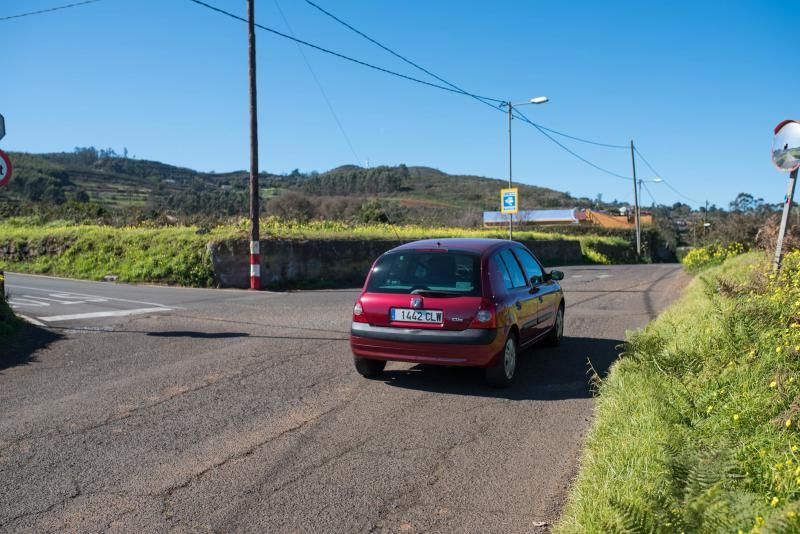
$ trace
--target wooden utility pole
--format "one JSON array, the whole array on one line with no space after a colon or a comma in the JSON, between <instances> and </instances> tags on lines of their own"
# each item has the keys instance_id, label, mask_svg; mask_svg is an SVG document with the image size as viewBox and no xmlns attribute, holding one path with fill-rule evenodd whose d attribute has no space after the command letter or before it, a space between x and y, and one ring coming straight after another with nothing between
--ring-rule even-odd
<instances>
[{"instance_id":1,"label":"wooden utility pole","mask_svg":"<svg viewBox=\"0 0 800 534\"><path fill-rule=\"evenodd\" d=\"M635 151L634 142L632 139L630 144L631 148L631 152L633 176L634 198L634 215L635 219L636 245L637 257L641 257L641 232L639 208L639 202L638 187L636 175L635 158Z\"/></svg>"},{"instance_id":2,"label":"wooden utility pole","mask_svg":"<svg viewBox=\"0 0 800 534\"><path fill-rule=\"evenodd\" d=\"M254 0L247 0L248 20L249 87L250 107L250 172L249 181L251 226L250 231L250 289L261 290L260 271L260 239L259 235L260 193L258 174L258 143L256 69L256 50L254 12Z\"/></svg>"}]
</instances>

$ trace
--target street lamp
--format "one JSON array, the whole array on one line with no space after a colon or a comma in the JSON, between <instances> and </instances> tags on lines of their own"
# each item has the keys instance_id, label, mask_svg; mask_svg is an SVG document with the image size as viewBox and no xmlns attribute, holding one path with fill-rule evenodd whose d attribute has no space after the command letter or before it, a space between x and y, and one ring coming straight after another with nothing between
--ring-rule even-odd
<instances>
[{"instance_id":1,"label":"street lamp","mask_svg":"<svg viewBox=\"0 0 800 534\"><path fill-rule=\"evenodd\" d=\"M664 181L661 177L657 177L651 180L638 179L639 189L639 193L638 198L641 199L642 197L642 187L643 183L655 183L653 184L663 183ZM639 209L640 206L636 208Z\"/></svg>"},{"instance_id":2,"label":"street lamp","mask_svg":"<svg viewBox=\"0 0 800 534\"><path fill-rule=\"evenodd\" d=\"M517 104L513 104L510 100L500 105L506 107L507 107L508 117L508 161L509 165L508 180L508 187L512 189L512 125L513 111L514 107L518 107L526 105L535 105L547 103L550 100L545 96L539 96L530 99L529 101ZM509 240L513 239L513 214L509 214Z\"/></svg>"}]
</instances>

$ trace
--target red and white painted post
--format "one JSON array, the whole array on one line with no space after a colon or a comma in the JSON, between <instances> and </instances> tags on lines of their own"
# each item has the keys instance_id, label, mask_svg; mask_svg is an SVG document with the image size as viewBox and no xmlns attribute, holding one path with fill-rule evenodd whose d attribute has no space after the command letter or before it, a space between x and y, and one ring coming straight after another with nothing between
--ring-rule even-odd
<instances>
[{"instance_id":1,"label":"red and white painted post","mask_svg":"<svg viewBox=\"0 0 800 534\"><path fill-rule=\"evenodd\" d=\"M260 194L258 171L258 142L256 80L256 48L254 22L254 0L248 0L247 4L248 10L248 68L250 107L250 149L251 161L249 182L251 227L250 232L250 290L261 290L260 271L260 247L259 224L260 208L259 204Z\"/></svg>"},{"instance_id":2,"label":"red and white painted post","mask_svg":"<svg viewBox=\"0 0 800 534\"><path fill-rule=\"evenodd\" d=\"M250 289L259 290L261 289L260 273L260 241L250 241Z\"/></svg>"}]
</instances>

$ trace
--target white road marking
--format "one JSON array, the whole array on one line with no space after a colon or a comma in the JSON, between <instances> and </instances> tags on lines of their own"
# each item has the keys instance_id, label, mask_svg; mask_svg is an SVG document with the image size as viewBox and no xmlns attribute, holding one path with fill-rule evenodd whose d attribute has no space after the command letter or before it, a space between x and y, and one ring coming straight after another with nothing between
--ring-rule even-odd
<instances>
[{"instance_id":1,"label":"white road marking","mask_svg":"<svg viewBox=\"0 0 800 534\"><path fill-rule=\"evenodd\" d=\"M41 321L50 322L55 322L73 320L110 317L117 317L148 313L171 311L171 308L163 307L145 308L99 312L93 312L77 314L61 315L38 317Z\"/></svg>"},{"instance_id":2,"label":"white road marking","mask_svg":"<svg viewBox=\"0 0 800 534\"><path fill-rule=\"evenodd\" d=\"M580 278L584 276L585 275L580 274L576 274L574 275L570 275L570 278Z\"/></svg>"},{"instance_id":3,"label":"white road marking","mask_svg":"<svg viewBox=\"0 0 800 534\"><path fill-rule=\"evenodd\" d=\"M598 275L596 278L600 279L609 278L613 276L614 275L605 274L600 274L602 275Z\"/></svg>"},{"instance_id":4,"label":"white road marking","mask_svg":"<svg viewBox=\"0 0 800 534\"><path fill-rule=\"evenodd\" d=\"M36 326L40 326L41 327L46 326L44 323L26 315L20 314L17 316L28 322Z\"/></svg>"},{"instance_id":5,"label":"white road marking","mask_svg":"<svg viewBox=\"0 0 800 534\"><path fill-rule=\"evenodd\" d=\"M37 300L33 300L25 298L13 298L9 300L12 307L25 307L23 306L32 307L47 307L51 305L46 302L42 302Z\"/></svg>"},{"instance_id":6,"label":"white road marking","mask_svg":"<svg viewBox=\"0 0 800 534\"><path fill-rule=\"evenodd\" d=\"M49 290L27 286L10 285L7 286L9 290L20 289L32 290L51 294L51 296L68 294L86 298L87 297L95 299L102 299L112 301L140 304L151 306L163 306L162 304L158 303L119 298L94 295L76 292L64 292ZM175 307L172 309L182 309L181 307Z\"/></svg>"},{"instance_id":7,"label":"white road marking","mask_svg":"<svg viewBox=\"0 0 800 534\"><path fill-rule=\"evenodd\" d=\"M49 301L64 305L84 304L98 302L107 302L106 299L92 299L76 300L84 297L70 296L66 296L62 294L50 294L50 297L39 297L25 294L22 298L40 301ZM65 297L74 299L72 300L64 300ZM60 298L49 298L57 296Z\"/></svg>"}]
</instances>

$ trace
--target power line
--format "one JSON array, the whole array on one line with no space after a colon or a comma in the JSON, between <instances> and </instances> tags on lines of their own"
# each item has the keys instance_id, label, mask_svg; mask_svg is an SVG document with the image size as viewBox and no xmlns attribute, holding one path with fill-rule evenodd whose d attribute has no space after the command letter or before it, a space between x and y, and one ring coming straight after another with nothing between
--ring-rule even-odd
<instances>
[{"instance_id":1,"label":"power line","mask_svg":"<svg viewBox=\"0 0 800 534\"><path fill-rule=\"evenodd\" d=\"M397 77L431 87L458 94L464 94L461 91L426 81L372 64L340 53L289 35L269 27L256 23L255 26L266 31L333 56ZM234 19L247 23L246 19L200 0L187 0L189 1Z\"/></svg>"},{"instance_id":2,"label":"power line","mask_svg":"<svg viewBox=\"0 0 800 534\"><path fill-rule=\"evenodd\" d=\"M15 15L0 17L0 21L13 19L36 15L42 14L65 9L76 7L93 3L101 1L102 0L85 0L83 1L49 8L36 11L23 13Z\"/></svg>"},{"instance_id":3,"label":"power line","mask_svg":"<svg viewBox=\"0 0 800 534\"><path fill-rule=\"evenodd\" d=\"M387 52L414 67L431 76L441 82L462 93L486 104L490 101L498 103L505 103L504 100L483 96L473 94L434 73L386 46L366 34L322 7L310 0L305 0L305 2L332 19ZM612 148L627 149L628 145L620 145L605 143L589 140L568 134L537 124L538 127L553 134L568 138L580 142L603 147Z\"/></svg>"},{"instance_id":4,"label":"power line","mask_svg":"<svg viewBox=\"0 0 800 534\"><path fill-rule=\"evenodd\" d=\"M555 130L544 126L540 124L537 124L538 127L548 132L580 142L587 144L610 148L623 149L629 149L629 146L625 145L621 145L599 142L586 139L578 137Z\"/></svg>"},{"instance_id":5,"label":"power line","mask_svg":"<svg viewBox=\"0 0 800 534\"><path fill-rule=\"evenodd\" d=\"M488 103L487 101L493 101L501 104L503 100L473 94L437 75L425 68L398 53L362 32L310 0L305 0L307 3L324 14L377 46L408 64L418 69L463 94Z\"/></svg>"},{"instance_id":6,"label":"power line","mask_svg":"<svg viewBox=\"0 0 800 534\"><path fill-rule=\"evenodd\" d=\"M682 198L688 201L701 206L703 202L694 199L685 195L671 185L668 181L664 180L663 183L677 195Z\"/></svg>"},{"instance_id":7,"label":"power line","mask_svg":"<svg viewBox=\"0 0 800 534\"><path fill-rule=\"evenodd\" d=\"M442 78L386 47L318 6L312 2L307 2L313 6L388 52L448 85L446 86L430 82L381 67L337 52L256 23L255 26L271 33L336 57L397 77L410 81L449 92L469 96L499 111L499 107L488 102L504 103L504 100L481 96L473 94ZM594 163L571 149L556 139L551 134L562 136L581 142L612 148L628 148L623 146L592 141L560 132L543 126L532 121L518 110L514 108L517 117L535 128L544 136L563 150L593 168L613 177L629 181L633 178L613 172ZM232 18L247 23L246 19L200 0L188 0L191 2Z\"/></svg>"},{"instance_id":8,"label":"power line","mask_svg":"<svg viewBox=\"0 0 800 534\"><path fill-rule=\"evenodd\" d=\"M515 116L537 129L544 136L574 157L580 160L586 164L604 173L617 178L625 180L632 180L633 178L616 173L600 166L583 157L554 138L543 128L529 119L515 107Z\"/></svg>"},{"instance_id":9,"label":"power line","mask_svg":"<svg viewBox=\"0 0 800 534\"><path fill-rule=\"evenodd\" d=\"M642 184L649 197L650 197L653 204L654 207L657 203L649 188L646 183L643 180Z\"/></svg>"},{"instance_id":10,"label":"power line","mask_svg":"<svg viewBox=\"0 0 800 534\"><path fill-rule=\"evenodd\" d=\"M638 148L639 147L634 146L634 150L639 156L648 168L654 173L656 177L661 177L660 173L656 170L654 168L648 161L641 153Z\"/></svg>"},{"instance_id":11,"label":"power line","mask_svg":"<svg viewBox=\"0 0 800 534\"><path fill-rule=\"evenodd\" d=\"M674 187L654 168L642 154L637 147L633 147L636 153L645 164L655 175L657 177L661 178L664 184L677 195L682 198L691 202L699 205L703 203L685 195Z\"/></svg>"},{"instance_id":12,"label":"power line","mask_svg":"<svg viewBox=\"0 0 800 534\"><path fill-rule=\"evenodd\" d=\"M334 109L328 96L299 43L295 43L300 54L322 96L326 103L329 110L341 133L355 159L355 163L360 163L359 157L337 114ZM274 0L275 5L289 32L294 36L294 33L282 9L278 0Z\"/></svg>"}]
</instances>

